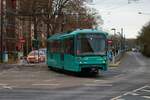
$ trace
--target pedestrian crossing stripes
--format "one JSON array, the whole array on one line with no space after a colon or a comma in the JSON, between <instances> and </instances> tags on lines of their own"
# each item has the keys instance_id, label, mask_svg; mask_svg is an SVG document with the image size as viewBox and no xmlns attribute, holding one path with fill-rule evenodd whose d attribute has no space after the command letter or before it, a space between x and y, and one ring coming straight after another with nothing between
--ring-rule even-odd
<instances>
[{"instance_id":1,"label":"pedestrian crossing stripes","mask_svg":"<svg viewBox=\"0 0 150 100\"><path fill-rule=\"evenodd\" d=\"M139 98L141 99L139 100L144 100L147 99L145 100L149 99L148 100L150 99L150 86L149 85L145 85L147 86L144 86L140 88L134 90L130 92L124 93L124 94L111 99L109 100L133 100L133 98L136 98L134 97Z\"/></svg>"}]
</instances>

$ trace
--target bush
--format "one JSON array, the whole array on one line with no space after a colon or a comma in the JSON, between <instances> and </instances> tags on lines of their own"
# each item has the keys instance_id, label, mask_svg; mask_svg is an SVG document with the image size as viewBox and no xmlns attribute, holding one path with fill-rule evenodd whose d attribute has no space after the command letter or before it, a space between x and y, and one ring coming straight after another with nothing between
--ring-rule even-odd
<instances>
[{"instance_id":1,"label":"bush","mask_svg":"<svg viewBox=\"0 0 150 100\"><path fill-rule=\"evenodd\" d=\"M144 55L148 57L150 57L150 22L145 26L144 26L139 34L138 39L139 42L142 48L143 48L142 53Z\"/></svg>"},{"instance_id":2,"label":"bush","mask_svg":"<svg viewBox=\"0 0 150 100\"><path fill-rule=\"evenodd\" d=\"M144 48L142 52L143 55L149 57L150 57L150 46L148 45L146 46L144 46Z\"/></svg>"}]
</instances>

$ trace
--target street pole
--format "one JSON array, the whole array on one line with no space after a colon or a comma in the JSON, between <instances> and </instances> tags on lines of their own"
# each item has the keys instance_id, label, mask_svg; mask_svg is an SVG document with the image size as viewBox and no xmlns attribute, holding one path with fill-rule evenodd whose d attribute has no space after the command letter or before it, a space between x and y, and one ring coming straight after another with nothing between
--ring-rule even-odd
<instances>
[{"instance_id":1,"label":"street pole","mask_svg":"<svg viewBox=\"0 0 150 100\"><path fill-rule=\"evenodd\" d=\"M130 4L130 0L128 0L128 4Z\"/></svg>"},{"instance_id":2,"label":"street pole","mask_svg":"<svg viewBox=\"0 0 150 100\"><path fill-rule=\"evenodd\" d=\"M79 28L80 27L79 22L79 13L76 13L76 18L77 24L76 28Z\"/></svg>"},{"instance_id":3,"label":"street pole","mask_svg":"<svg viewBox=\"0 0 150 100\"><path fill-rule=\"evenodd\" d=\"M116 29L114 28L110 29L114 31L114 37L116 34Z\"/></svg>"},{"instance_id":4,"label":"street pole","mask_svg":"<svg viewBox=\"0 0 150 100\"><path fill-rule=\"evenodd\" d=\"M0 40L1 38L0 42L1 46L1 50L0 57L1 55L0 59L2 63L3 61L3 0L1 0L1 35Z\"/></svg>"},{"instance_id":5,"label":"street pole","mask_svg":"<svg viewBox=\"0 0 150 100\"><path fill-rule=\"evenodd\" d=\"M115 64L115 60L116 52L116 43L113 41L114 42L114 46L112 52L113 52L112 59L112 63ZM114 39L113 40L115 40L116 33L116 29L114 28L110 29L114 31Z\"/></svg>"},{"instance_id":6,"label":"street pole","mask_svg":"<svg viewBox=\"0 0 150 100\"><path fill-rule=\"evenodd\" d=\"M124 40L123 33L123 28L121 28L121 49L123 52L124 43L123 45Z\"/></svg>"},{"instance_id":7,"label":"street pole","mask_svg":"<svg viewBox=\"0 0 150 100\"><path fill-rule=\"evenodd\" d=\"M115 35L116 37L116 29L114 28L110 29L114 31L114 41L116 39ZM114 44L114 50L115 48L114 57L116 54L116 45L117 45L113 40Z\"/></svg>"}]
</instances>

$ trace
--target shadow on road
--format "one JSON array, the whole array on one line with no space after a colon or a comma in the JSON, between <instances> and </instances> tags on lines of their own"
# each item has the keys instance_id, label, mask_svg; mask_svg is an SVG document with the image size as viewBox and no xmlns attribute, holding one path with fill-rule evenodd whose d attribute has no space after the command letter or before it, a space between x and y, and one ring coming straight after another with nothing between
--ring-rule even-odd
<instances>
[{"instance_id":1,"label":"shadow on road","mask_svg":"<svg viewBox=\"0 0 150 100\"><path fill-rule=\"evenodd\" d=\"M50 71L54 71L54 72L66 75L75 77L86 78L103 78L104 76L100 74L95 74L86 72L82 73L84 72L74 72L63 70L58 69L54 68L49 68Z\"/></svg>"}]
</instances>

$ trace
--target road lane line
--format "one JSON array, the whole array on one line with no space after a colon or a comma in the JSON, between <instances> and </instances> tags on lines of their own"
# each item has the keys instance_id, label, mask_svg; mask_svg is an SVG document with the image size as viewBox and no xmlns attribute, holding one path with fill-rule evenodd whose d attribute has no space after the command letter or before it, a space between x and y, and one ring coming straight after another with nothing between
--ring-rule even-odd
<instances>
[{"instance_id":1,"label":"road lane line","mask_svg":"<svg viewBox=\"0 0 150 100\"><path fill-rule=\"evenodd\" d=\"M2 86L2 88L7 89L13 90L11 89L14 89L10 86L4 86L6 85Z\"/></svg>"},{"instance_id":2,"label":"road lane line","mask_svg":"<svg viewBox=\"0 0 150 100\"><path fill-rule=\"evenodd\" d=\"M150 96L141 96L146 99L150 99Z\"/></svg>"},{"instance_id":3,"label":"road lane line","mask_svg":"<svg viewBox=\"0 0 150 100\"><path fill-rule=\"evenodd\" d=\"M112 81L108 80L95 80L92 82L96 83L100 83L105 84L112 83Z\"/></svg>"},{"instance_id":4,"label":"road lane line","mask_svg":"<svg viewBox=\"0 0 150 100\"><path fill-rule=\"evenodd\" d=\"M0 83L1 88L0 89L13 89L13 87L8 85L9 84L4 84Z\"/></svg>"},{"instance_id":5,"label":"road lane line","mask_svg":"<svg viewBox=\"0 0 150 100\"><path fill-rule=\"evenodd\" d=\"M103 82L105 80L94 80L94 82Z\"/></svg>"},{"instance_id":6,"label":"road lane line","mask_svg":"<svg viewBox=\"0 0 150 100\"><path fill-rule=\"evenodd\" d=\"M84 84L84 86L94 86L92 87L96 86L94 87L99 86L104 86L111 87L113 85L111 84Z\"/></svg>"},{"instance_id":7,"label":"road lane line","mask_svg":"<svg viewBox=\"0 0 150 100\"><path fill-rule=\"evenodd\" d=\"M52 79L48 80L44 80L44 82L50 82L55 80L56 79Z\"/></svg>"},{"instance_id":8,"label":"road lane line","mask_svg":"<svg viewBox=\"0 0 150 100\"><path fill-rule=\"evenodd\" d=\"M33 84L31 85L38 86L59 86L61 84Z\"/></svg>"}]
</instances>

